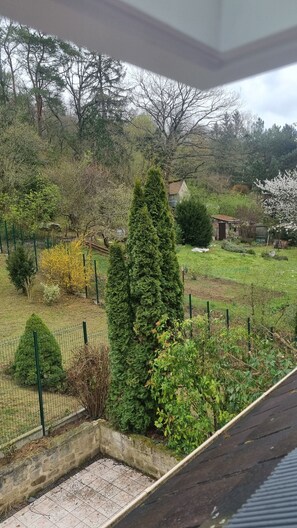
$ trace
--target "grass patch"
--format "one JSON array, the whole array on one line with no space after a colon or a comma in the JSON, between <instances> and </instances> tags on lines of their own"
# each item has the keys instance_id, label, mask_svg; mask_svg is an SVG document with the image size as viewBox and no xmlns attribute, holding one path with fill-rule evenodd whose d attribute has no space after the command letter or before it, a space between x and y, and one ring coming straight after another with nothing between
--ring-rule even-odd
<instances>
[{"instance_id":1,"label":"grass patch","mask_svg":"<svg viewBox=\"0 0 297 528\"><path fill-rule=\"evenodd\" d=\"M214 244L208 253L193 253L190 246L178 246L178 257L180 266L185 266L188 270L185 281L185 294L192 293L194 308L205 310L206 300L210 301L213 310L224 310L228 307L234 317L246 317L256 312L262 312L262 316L266 318L266 325L281 325L286 331L290 328L293 332L293 322L296 309L297 281L297 247L278 251L279 255L287 256L289 260L262 259L261 254L264 247L255 247L255 255L235 253L224 251L219 244Z\"/></svg>"},{"instance_id":2,"label":"grass patch","mask_svg":"<svg viewBox=\"0 0 297 528\"><path fill-rule=\"evenodd\" d=\"M0 408L0 445L40 425L38 395L36 390L18 386L7 372L7 368L13 361L18 340L10 338L18 337L23 333L26 321L32 313L38 314L55 334L61 348L63 363L66 368L71 360L73 348L83 343L82 320L86 321L91 342L107 342L107 326L105 309L96 305L91 299L63 294L60 301L56 304L48 306L43 303L41 286L42 276L38 274L30 302L23 294L17 292L13 285L9 281L5 263L6 259L4 255L0 255ZM70 396L56 393L44 392L44 410L46 423L48 424L78 410L81 406L76 399ZM97 267L98 273L105 275L108 259L95 257L98 262ZM68 333L63 330L69 328Z\"/></svg>"},{"instance_id":3,"label":"grass patch","mask_svg":"<svg viewBox=\"0 0 297 528\"><path fill-rule=\"evenodd\" d=\"M39 282L45 282L40 273L37 276L35 285L32 294L32 299L30 302L23 294L19 293L9 281L5 263L6 259L5 255L0 255L0 282L1 286L0 295L0 340L21 335L24 329L26 321L31 314L35 313L42 318L51 331L69 327L75 324L81 324L84 319L87 323L90 332L101 330L106 333L107 326L105 310L101 307L95 305L93 300L71 295L63 294L59 302L50 306L44 305L42 297L42 289ZM104 260L95 258L98 260L98 273L105 275L108 259L103 257Z\"/></svg>"}]
</instances>

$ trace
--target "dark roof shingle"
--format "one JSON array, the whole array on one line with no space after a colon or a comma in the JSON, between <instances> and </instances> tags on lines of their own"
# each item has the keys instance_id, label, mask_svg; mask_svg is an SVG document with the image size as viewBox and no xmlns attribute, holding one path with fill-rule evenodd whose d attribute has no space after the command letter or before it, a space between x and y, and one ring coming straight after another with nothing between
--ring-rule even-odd
<instances>
[{"instance_id":1,"label":"dark roof shingle","mask_svg":"<svg viewBox=\"0 0 297 528\"><path fill-rule=\"evenodd\" d=\"M123 518L114 524L118 528L130 528L134 527L149 528L191 528L220 526L233 515L268 476L282 458L297 446L297 372L295 371L259 402L246 414L242 416L227 429L216 437L211 443L152 493L140 504Z\"/></svg>"}]
</instances>

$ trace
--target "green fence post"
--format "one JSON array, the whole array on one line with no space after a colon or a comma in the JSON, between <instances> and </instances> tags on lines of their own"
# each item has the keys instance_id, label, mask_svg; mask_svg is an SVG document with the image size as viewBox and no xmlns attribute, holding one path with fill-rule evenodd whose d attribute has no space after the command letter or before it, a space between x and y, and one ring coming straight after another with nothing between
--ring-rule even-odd
<instances>
[{"instance_id":1,"label":"green fence post","mask_svg":"<svg viewBox=\"0 0 297 528\"><path fill-rule=\"evenodd\" d=\"M33 245L34 249L35 261L36 271L38 271L38 261L37 252L36 237L34 232L33 237Z\"/></svg>"},{"instance_id":2,"label":"green fence post","mask_svg":"<svg viewBox=\"0 0 297 528\"><path fill-rule=\"evenodd\" d=\"M8 230L7 226L7 222L5 220L4 224L5 230L6 243L7 247L7 252L8 256L10 254L9 243Z\"/></svg>"},{"instance_id":3,"label":"green fence post","mask_svg":"<svg viewBox=\"0 0 297 528\"><path fill-rule=\"evenodd\" d=\"M46 242L46 246L48 250L50 247L50 243L49 238L47 235Z\"/></svg>"},{"instance_id":4,"label":"green fence post","mask_svg":"<svg viewBox=\"0 0 297 528\"><path fill-rule=\"evenodd\" d=\"M295 312L294 323L294 342L296 346L297 343L297 311Z\"/></svg>"},{"instance_id":5,"label":"green fence post","mask_svg":"<svg viewBox=\"0 0 297 528\"><path fill-rule=\"evenodd\" d=\"M99 291L98 282L97 269L96 260L94 260L94 271L95 277L96 293L96 299L98 305L99 303Z\"/></svg>"},{"instance_id":6,"label":"green fence post","mask_svg":"<svg viewBox=\"0 0 297 528\"><path fill-rule=\"evenodd\" d=\"M190 292L189 297L189 316L191 320L192 318L192 296Z\"/></svg>"},{"instance_id":7,"label":"green fence post","mask_svg":"<svg viewBox=\"0 0 297 528\"><path fill-rule=\"evenodd\" d=\"M207 314L208 326L208 330L210 334L210 303L211 302L207 301Z\"/></svg>"},{"instance_id":8,"label":"green fence post","mask_svg":"<svg viewBox=\"0 0 297 528\"><path fill-rule=\"evenodd\" d=\"M1 234L0 232L0 252L3 253L2 239Z\"/></svg>"},{"instance_id":9,"label":"green fence post","mask_svg":"<svg viewBox=\"0 0 297 528\"><path fill-rule=\"evenodd\" d=\"M83 321L82 326L83 324L83 334L84 344L87 345L88 343L87 329L87 325L86 321Z\"/></svg>"},{"instance_id":10,"label":"green fence post","mask_svg":"<svg viewBox=\"0 0 297 528\"><path fill-rule=\"evenodd\" d=\"M37 332L33 331L34 346L35 358L36 369L37 379L38 391L39 401L40 421L41 423L43 436L45 436L46 435L44 414L43 399L42 389L41 376L39 359L38 340Z\"/></svg>"},{"instance_id":11,"label":"green fence post","mask_svg":"<svg viewBox=\"0 0 297 528\"><path fill-rule=\"evenodd\" d=\"M84 252L83 255L83 266L84 270L85 284L85 295L87 299L88 297L88 288L86 282L86 260Z\"/></svg>"},{"instance_id":12,"label":"green fence post","mask_svg":"<svg viewBox=\"0 0 297 528\"><path fill-rule=\"evenodd\" d=\"M20 232L20 236L22 245L24 245L24 236L23 229L21 229Z\"/></svg>"},{"instance_id":13,"label":"green fence post","mask_svg":"<svg viewBox=\"0 0 297 528\"><path fill-rule=\"evenodd\" d=\"M251 321L250 317L248 317L247 322L248 338L248 351L251 352Z\"/></svg>"},{"instance_id":14,"label":"green fence post","mask_svg":"<svg viewBox=\"0 0 297 528\"><path fill-rule=\"evenodd\" d=\"M230 320L229 309L226 309L226 323L227 329L229 332L230 324Z\"/></svg>"},{"instance_id":15,"label":"green fence post","mask_svg":"<svg viewBox=\"0 0 297 528\"><path fill-rule=\"evenodd\" d=\"M15 227L13 223L12 230L12 234L13 238L14 248L16 251L16 236Z\"/></svg>"}]
</instances>

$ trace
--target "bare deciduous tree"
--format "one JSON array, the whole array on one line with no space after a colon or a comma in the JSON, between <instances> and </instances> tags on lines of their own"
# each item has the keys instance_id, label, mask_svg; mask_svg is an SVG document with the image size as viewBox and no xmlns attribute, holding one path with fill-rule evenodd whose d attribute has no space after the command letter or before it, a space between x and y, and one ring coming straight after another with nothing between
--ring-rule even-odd
<instances>
[{"instance_id":1,"label":"bare deciduous tree","mask_svg":"<svg viewBox=\"0 0 297 528\"><path fill-rule=\"evenodd\" d=\"M153 131L148 128L142 142L142 148L144 155L160 165L163 169L167 181L172 177L179 162L186 158L192 160L191 169L188 168L188 173L195 172L203 160L203 156L207 155L207 145L206 128L223 119L225 112L234 106L237 100L237 96L222 89L214 89L207 91L202 91L154 74L141 72L137 78L138 85L133 98L134 107L139 111L149 115L155 127Z\"/></svg>"}]
</instances>

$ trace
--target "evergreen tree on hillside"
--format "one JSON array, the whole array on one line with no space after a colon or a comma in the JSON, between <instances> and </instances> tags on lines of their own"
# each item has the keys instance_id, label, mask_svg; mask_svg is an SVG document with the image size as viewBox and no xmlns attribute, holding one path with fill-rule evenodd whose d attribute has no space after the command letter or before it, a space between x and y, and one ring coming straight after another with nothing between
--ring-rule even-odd
<instances>
[{"instance_id":1,"label":"evergreen tree on hillside","mask_svg":"<svg viewBox=\"0 0 297 528\"><path fill-rule=\"evenodd\" d=\"M158 237L159 243L161 278L161 296L165 311L172 322L174 319L182 320L184 315L183 304L183 289L180 277L179 267L175 249L175 233L173 217L169 208L168 200L163 178L159 169L153 167L149 172L144 191L145 201Z\"/></svg>"},{"instance_id":2,"label":"evergreen tree on hillside","mask_svg":"<svg viewBox=\"0 0 297 528\"><path fill-rule=\"evenodd\" d=\"M127 384L128 356L134 340L129 287L128 273L124 255L122 248L118 243L110 246L110 255L107 286L106 291L109 339L110 345L110 365L111 377L108 402L108 413L112 422L119 426L120 430L127 430L127 420L129 420L129 416L127 416Z\"/></svg>"}]
</instances>

